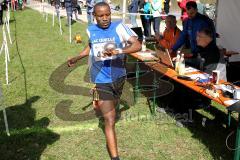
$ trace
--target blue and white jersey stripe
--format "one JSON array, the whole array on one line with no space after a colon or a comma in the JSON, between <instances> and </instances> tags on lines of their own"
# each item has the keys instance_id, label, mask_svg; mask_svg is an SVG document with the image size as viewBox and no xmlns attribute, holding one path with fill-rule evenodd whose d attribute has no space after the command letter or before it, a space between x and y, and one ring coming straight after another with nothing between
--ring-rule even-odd
<instances>
[{"instance_id":1,"label":"blue and white jersey stripe","mask_svg":"<svg viewBox=\"0 0 240 160\"><path fill-rule=\"evenodd\" d=\"M115 22L111 22L110 26L106 29L102 29L97 25L92 25L88 27L87 32L89 36L90 46L91 48L89 57L90 75L91 81L94 83L111 83L124 76L126 76L125 63L125 56L124 54L120 54L108 57L104 57L103 54L106 44L110 44L108 43L114 44L117 48L121 48L125 47L127 41L133 36L137 36L133 31L124 24L123 24L119 21Z\"/></svg>"}]
</instances>

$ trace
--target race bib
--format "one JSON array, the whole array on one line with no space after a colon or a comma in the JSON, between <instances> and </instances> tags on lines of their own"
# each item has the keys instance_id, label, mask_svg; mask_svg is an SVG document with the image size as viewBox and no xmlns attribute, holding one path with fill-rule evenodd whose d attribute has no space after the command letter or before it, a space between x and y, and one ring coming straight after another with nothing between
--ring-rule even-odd
<instances>
[{"instance_id":1,"label":"race bib","mask_svg":"<svg viewBox=\"0 0 240 160\"><path fill-rule=\"evenodd\" d=\"M106 43L95 43L97 44L93 44L92 47L92 51L93 51L92 53L94 57L95 61L102 61L116 59L117 57L116 55L112 56L104 56L105 47Z\"/></svg>"}]
</instances>

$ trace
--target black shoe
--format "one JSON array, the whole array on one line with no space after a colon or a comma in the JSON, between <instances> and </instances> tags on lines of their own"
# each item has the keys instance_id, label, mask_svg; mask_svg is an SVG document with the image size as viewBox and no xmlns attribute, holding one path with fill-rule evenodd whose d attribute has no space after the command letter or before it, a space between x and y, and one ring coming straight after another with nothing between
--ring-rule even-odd
<instances>
[{"instance_id":1,"label":"black shoe","mask_svg":"<svg viewBox=\"0 0 240 160\"><path fill-rule=\"evenodd\" d=\"M118 157L115 157L111 158L111 160L120 160L120 158Z\"/></svg>"}]
</instances>

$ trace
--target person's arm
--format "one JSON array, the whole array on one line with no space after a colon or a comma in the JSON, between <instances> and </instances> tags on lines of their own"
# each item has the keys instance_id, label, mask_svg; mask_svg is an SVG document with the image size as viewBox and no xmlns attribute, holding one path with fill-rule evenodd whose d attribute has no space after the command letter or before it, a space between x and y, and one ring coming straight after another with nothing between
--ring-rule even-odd
<instances>
[{"instance_id":1,"label":"person's arm","mask_svg":"<svg viewBox=\"0 0 240 160\"><path fill-rule=\"evenodd\" d=\"M123 53L128 54L134 53L140 51L141 49L141 44L138 40L137 37L133 36L128 39L128 43L129 45L123 48L122 51Z\"/></svg>"},{"instance_id":2,"label":"person's arm","mask_svg":"<svg viewBox=\"0 0 240 160\"><path fill-rule=\"evenodd\" d=\"M180 34L180 36L176 43L172 48L172 52L173 50L174 52L178 49L185 43L188 32L187 34L188 30L187 29L187 23L186 21L183 29L183 30Z\"/></svg>"},{"instance_id":3,"label":"person's arm","mask_svg":"<svg viewBox=\"0 0 240 160\"><path fill-rule=\"evenodd\" d=\"M132 36L132 37L129 38L127 42L128 42L128 45L125 47L121 49L118 48L116 49L105 50L104 55L106 56L110 56L118 54L129 54L137 52L141 50L141 44L138 40L137 37Z\"/></svg>"},{"instance_id":4,"label":"person's arm","mask_svg":"<svg viewBox=\"0 0 240 160\"><path fill-rule=\"evenodd\" d=\"M68 60L68 66L71 67L79 60L89 55L90 50L90 46L89 45L85 47L83 51L79 53L80 54L76 56L69 59Z\"/></svg>"},{"instance_id":5,"label":"person's arm","mask_svg":"<svg viewBox=\"0 0 240 160\"><path fill-rule=\"evenodd\" d=\"M123 53L125 54L129 54L137 52L141 50L141 43L138 41L137 36L134 31L133 31L124 24L120 23L116 29L117 33L121 36L123 41L122 43L126 43L126 41L128 45L122 48L123 49L117 48L119 49L113 49L105 51L104 55L110 56L115 54L119 54Z\"/></svg>"},{"instance_id":6,"label":"person's arm","mask_svg":"<svg viewBox=\"0 0 240 160\"><path fill-rule=\"evenodd\" d=\"M122 47L122 52L126 54L129 54L140 51L141 49L141 44L138 40L137 37L138 39L138 37L135 32L124 24L122 24L122 23L118 25L117 30L118 34L122 37L123 42L122 43L128 42L127 43L128 45L123 48Z\"/></svg>"}]
</instances>

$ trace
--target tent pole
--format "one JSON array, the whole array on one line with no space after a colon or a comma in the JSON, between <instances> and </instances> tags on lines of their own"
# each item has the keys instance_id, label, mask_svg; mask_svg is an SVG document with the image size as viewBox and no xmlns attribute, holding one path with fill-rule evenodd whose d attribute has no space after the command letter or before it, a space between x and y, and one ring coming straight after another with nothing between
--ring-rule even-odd
<instances>
[{"instance_id":1,"label":"tent pole","mask_svg":"<svg viewBox=\"0 0 240 160\"><path fill-rule=\"evenodd\" d=\"M123 23L125 23L126 11L126 0L123 0L123 16L122 14Z\"/></svg>"}]
</instances>

